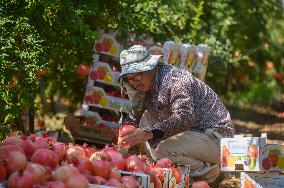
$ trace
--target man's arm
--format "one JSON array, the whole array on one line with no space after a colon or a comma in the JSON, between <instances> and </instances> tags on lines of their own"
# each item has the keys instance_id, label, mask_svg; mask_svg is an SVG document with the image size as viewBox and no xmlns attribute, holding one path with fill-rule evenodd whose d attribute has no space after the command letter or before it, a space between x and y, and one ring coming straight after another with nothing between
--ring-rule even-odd
<instances>
[{"instance_id":1,"label":"man's arm","mask_svg":"<svg viewBox=\"0 0 284 188\"><path fill-rule=\"evenodd\" d=\"M167 138L175 135L185 131L194 126L195 121L194 108L193 99L192 94L191 94L189 89L185 89L190 87L189 86L187 82L183 82L183 83L178 84L171 89L170 94L170 100L172 111L172 115L168 118L161 122L155 124L151 127L143 128L146 132L152 132L154 136L153 139L149 140L150 144L154 144L154 145L163 140Z\"/></svg>"}]
</instances>

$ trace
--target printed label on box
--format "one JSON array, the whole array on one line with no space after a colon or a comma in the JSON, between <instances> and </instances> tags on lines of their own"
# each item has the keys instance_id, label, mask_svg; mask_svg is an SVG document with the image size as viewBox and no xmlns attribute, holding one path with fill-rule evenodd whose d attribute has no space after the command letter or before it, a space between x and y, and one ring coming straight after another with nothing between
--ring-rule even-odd
<instances>
[{"instance_id":1,"label":"printed label on box","mask_svg":"<svg viewBox=\"0 0 284 188\"><path fill-rule=\"evenodd\" d=\"M221 165L221 170L224 171L233 171L237 170L246 171L261 171L262 169L260 163L260 158L259 156L260 148L266 145L266 137L240 137L236 136L235 138L225 138L221 139L221 157L220 161Z\"/></svg>"}]
</instances>

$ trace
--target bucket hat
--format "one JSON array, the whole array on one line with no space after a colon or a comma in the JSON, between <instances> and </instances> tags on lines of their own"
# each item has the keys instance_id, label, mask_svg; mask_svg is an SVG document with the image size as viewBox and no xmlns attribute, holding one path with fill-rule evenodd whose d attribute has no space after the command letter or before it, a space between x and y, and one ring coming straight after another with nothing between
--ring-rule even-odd
<instances>
[{"instance_id":1,"label":"bucket hat","mask_svg":"<svg viewBox=\"0 0 284 188\"><path fill-rule=\"evenodd\" d=\"M118 80L121 80L122 76L126 75L126 74L143 72L152 70L158 63L161 56L162 55L151 55L146 48L141 45L134 45L128 49L121 52L120 55L121 74L119 76Z\"/></svg>"}]
</instances>

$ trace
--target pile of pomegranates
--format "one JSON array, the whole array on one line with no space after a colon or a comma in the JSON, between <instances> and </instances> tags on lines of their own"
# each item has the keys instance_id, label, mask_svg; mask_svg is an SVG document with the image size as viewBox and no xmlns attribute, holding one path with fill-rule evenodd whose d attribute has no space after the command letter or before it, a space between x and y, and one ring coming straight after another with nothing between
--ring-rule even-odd
<instances>
[{"instance_id":1,"label":"pile of pomegranates","mask_svg":"<svg viewBox=\"0 0 284 188\"><path fill-rule=\"evenodd\" d=\"M172 162L166 158L160 159L156 164L148 162L146 156L130 155L123 157L115 146L111 147L107 145L103 149L99 150L86 144L82 145L68 145L58 142L54 138L47 135L42 135L33 134L26 136L11 136L6 138L0 145L0 183L5 182L9 188L86 188L91 184L95 184L126 188L135 188L140 185L135 175L126 175L121 172L127 171L145 174L149 175L151 183L153 183L155 188L161 188L164 177L164 173L163 168L170 168L175 176L177 183L181 183L181 176L178 170L172 166Z\"/></svg>"}]
</instances>

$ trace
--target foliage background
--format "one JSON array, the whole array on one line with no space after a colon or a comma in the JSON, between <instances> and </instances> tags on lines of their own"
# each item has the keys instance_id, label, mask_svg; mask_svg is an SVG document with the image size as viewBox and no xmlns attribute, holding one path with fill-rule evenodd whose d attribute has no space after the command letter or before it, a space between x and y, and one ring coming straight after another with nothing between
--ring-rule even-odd
<instances>
[{"instance_id":1,"label":"foliage background","mask_svg":"<svg viewBox=\"0 0 284 188\"><path fill-rule=\"evenodd\" d=\"M1 138L13 127L19 128L21 115L29 108L43 108L33 102L40 94L46 97L52 111L55 100L63 97L67 99L73 104L81 104L83 97L86 79L80 78L76 72L76 66L82 63L89 64L92 59L94 41L98 38L100 29L111 29L119 32L122 41L128 40L130 32L134 32L141 36L151 34L156 41L174 40L179 42L194 43L205 43L209 45L211 50L206 81L217 93L225 96L227 100L233 103L269 103L277 93L283 93L284 80L283 37L284 26L282 5L280 0L246 1L228 1L220 0L210 1L200 0L196 1L184 0L111 0L107 1L71 0L2 0L0 4L0 72L1 76L0 87L0 126ZM40 68L46 72L44 76L38 75ZM42 111L48 111L44 107Z\"/></svg>"}]
</instances>

